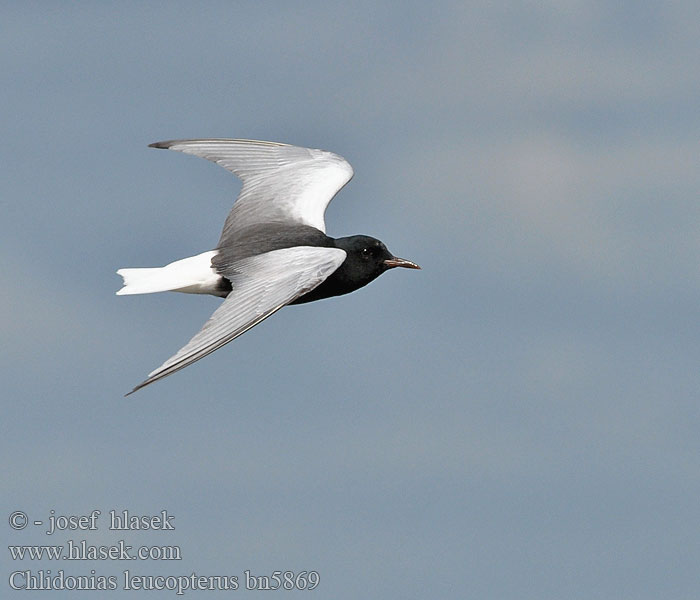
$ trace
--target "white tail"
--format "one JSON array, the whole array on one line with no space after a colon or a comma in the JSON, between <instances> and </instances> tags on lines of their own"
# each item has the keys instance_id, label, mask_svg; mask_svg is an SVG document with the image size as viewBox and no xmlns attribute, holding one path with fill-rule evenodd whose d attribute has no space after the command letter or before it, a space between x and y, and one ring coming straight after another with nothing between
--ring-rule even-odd
<instances>
[{"instance_id":1,"label":"white tail","mask_svg":"<svg viewBox=\"0 0 700 600\"><path fill-rule=\"evenodd\" d=\"M163 267L151 268L126 268L120 269L116 272L123 277L124 285L116 294L118 295L143 294L170 291L205 294L227 295L218 290L221 276L217 274L211 266L211 259L216 255L216 251L209 251L198 255L173 262Z\"/></svg>"}]
</instances>

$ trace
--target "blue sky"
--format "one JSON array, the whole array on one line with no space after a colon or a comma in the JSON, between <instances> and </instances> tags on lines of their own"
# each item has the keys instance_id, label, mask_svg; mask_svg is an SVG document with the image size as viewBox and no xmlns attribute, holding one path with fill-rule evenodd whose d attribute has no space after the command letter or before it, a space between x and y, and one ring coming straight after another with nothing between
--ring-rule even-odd
<instances>
[{"instance_id":1,"label":"blue sky","mask_svg":"<svg viewBox=\"0 0 700 600\"><path fill-rule=\"evenodd\" d=\"M177 544L183 549L180 563L59 563L1 560L3 575L25 569L120 575L126 567L144 574L263 574L278 570L318 570L322 580L316 594L336 598L696 598L700 587L698 360L700 356L699 176L700 14L693 2L570 2L535 3L279 2L0 4L1 233L3 365L2 514L21 509L33 518L125 508L140 514L175 513L176 531L119 534L105 530L50 539L35 529L3 531L7 544L58 544L72 537L94 543ZM146 148L154 140L206 136L266 139L333 150L350 160L356 176L331 204L326 219L329 235L370 234L424 270L391 272L353 295L286 309L207 359L126 399L122 395L187 341L219 304L215 298L169 294L117 298L120 266L156 266L213 248L239 185L227 172L203 160Z\"/></svg>"}]
</instances>

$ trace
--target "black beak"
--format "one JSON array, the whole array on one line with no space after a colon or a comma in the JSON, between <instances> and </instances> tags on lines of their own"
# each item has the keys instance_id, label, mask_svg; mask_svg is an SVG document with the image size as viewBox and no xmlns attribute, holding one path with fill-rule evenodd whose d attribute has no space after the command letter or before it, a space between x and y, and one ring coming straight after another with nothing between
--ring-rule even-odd
<instances>
[{"instance_id":1,"label":"black beak","mask_svg":"<svg viewBox=\"0 0 700 600\"><path fill-rule=\"evenodd\" d=\"M396 257L392 257L383 261L387 268L401 267L415 269L420 269L420 267L415 263L411 261L401 258Z\"/></svg>"}]
</instances>

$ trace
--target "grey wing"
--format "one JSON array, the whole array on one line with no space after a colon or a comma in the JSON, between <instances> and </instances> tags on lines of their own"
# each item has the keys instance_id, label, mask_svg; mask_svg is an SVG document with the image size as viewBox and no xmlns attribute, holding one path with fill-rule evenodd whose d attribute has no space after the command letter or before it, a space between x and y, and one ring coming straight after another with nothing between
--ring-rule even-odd
<instances>
[{"instance_id":1,"label":"grey wing","mask_svg":"<svg viewBox=\"0 0 700 600\"><path fill-rule=\"evenodd\" d=\"M335 248L324 248L300 246L273 251L244 259L235 264L235 271L231 276L233 289L199 332L178 352L150 374L147 379L133 389L128 395L199 360L242 334L287 304L316 287L340 266L346 256L345 251Z\"/></svg>"},{"instance_id":2,"label":"grey wing","mask_svg":"<svg viewBox=\"0 0 700 600\"><path fill-rule=\"evenodd\" d=\"M331 152L265 141L217 139L200 139L196 140L177 140L154 143L151 147L171 149L198 156L219 164L239 177L243 182L242 190L226 220L219 245L238 230L249 225L276 221L298 223L309 225L325 232L324 214L327 206L337 193L353 176L353 169L345 159Z\"/></svg>"}]
</instances>

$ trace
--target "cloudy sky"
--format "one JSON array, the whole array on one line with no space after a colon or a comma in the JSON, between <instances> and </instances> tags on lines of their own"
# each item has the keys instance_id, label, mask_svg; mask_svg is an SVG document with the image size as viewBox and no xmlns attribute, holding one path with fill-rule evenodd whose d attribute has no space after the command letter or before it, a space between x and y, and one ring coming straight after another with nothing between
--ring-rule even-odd
<instances>
[{"instance_id":1,"label":"cloudy sky","mask_svg":"<svg viewBox=\"0 0 700 600\"><path fill-rule=\"evenodd\" d=\"M318 598L630 598L696 598L700 592L699 300L700 212L700 13L695 2L242 2L0 3L0 164L3 367L2 482L3 545L60 543L179 545L182 561L31 561L0 554L4 589L13 570L116 576L122 588L123 573L238 576L244 588L244 572L319 571ZM356 175L330 206L326 218L329 235L369 234L381 238L394 253L419 262L423 271L393 271L352 295L284 310L209 358L126 399L122 395L187 341L219 304L216 298L166 294L117 298L119 267L156 266L212 248L240 185L229 173L201 159L146 148L153 141L191 137L247 137L329 149L349 159ZM41 527L11 530L8 515L21 509L32 522L54 515L83 515L102 510L100 530L46 535ZM143 515L174 514L176 531L109 532L106 514L111 508ZM174 597L174 591L131 592L134 597Z\"/></svg>"}]
</instances>

